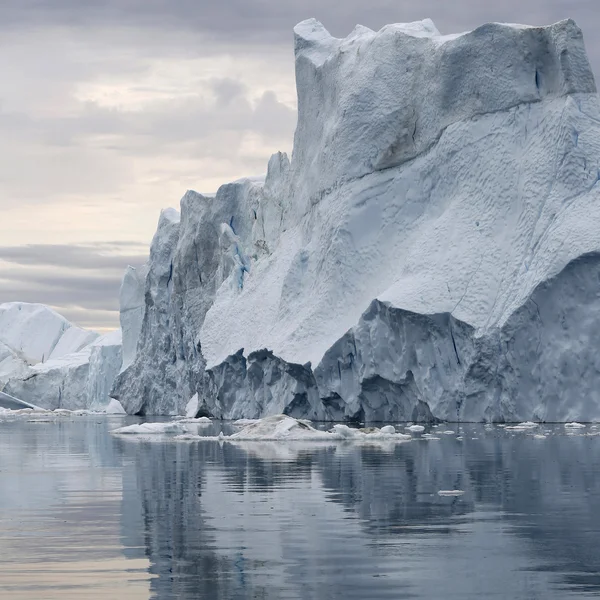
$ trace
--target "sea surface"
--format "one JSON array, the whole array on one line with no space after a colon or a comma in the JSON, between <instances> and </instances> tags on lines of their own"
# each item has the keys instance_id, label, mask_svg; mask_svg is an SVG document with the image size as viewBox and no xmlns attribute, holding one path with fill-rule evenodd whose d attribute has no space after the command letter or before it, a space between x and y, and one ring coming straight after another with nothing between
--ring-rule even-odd
<instances>
[{"instance_id":1,"label":"sea surface","mask_svg":"<svg viewBox=\"0 0 600 600\"><path fill-rule=\"evenodd\" d=\"M90 416L9 418L0 421L0 598L13 600L88 599L356 599L453 598L564 599L600 596L600 435L600 428L567 429L561 425L518 431L497 427L446 425L433 429L435 439L424 439L420 433L404 444L245 443L176 441L166 436L114 436L109 431L137 419ZM202 428L209 435L228 427L218 424ZM440 491L462 493L454 496L440 495Z\"/></svg>"}]
</instances>

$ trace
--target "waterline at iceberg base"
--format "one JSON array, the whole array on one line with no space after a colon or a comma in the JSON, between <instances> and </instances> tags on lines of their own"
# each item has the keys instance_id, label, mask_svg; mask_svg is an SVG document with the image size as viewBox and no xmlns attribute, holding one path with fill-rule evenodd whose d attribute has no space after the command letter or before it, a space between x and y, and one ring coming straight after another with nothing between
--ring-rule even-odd
<instances>
[{"instance_id":1,"label":"waterline at iceberg base","mask_svg":"<svg viewBox=\"0 0 600 600\"><path fill-rule=\"evenodd\" d=\"M359 25L346 39L334 39L318 21L308 19L294 28L299 117L291 159L281 152L271 156L265 178L244 179L222 186L214 198L188 191L181 201L181 213L169 208L161 214L146 266L126 272L120 294L123 363L110 392L130 414L152 415L184 414L191 403L195 415L226 419L257 418L284 413L300 419L380 421L600 421L600 361L597 350L600 328L600 104L580 29L570 19L544 28L490 23L465 34L441 36L431 21L386 26L377 33Z\"/></svg>"}]
</instances>

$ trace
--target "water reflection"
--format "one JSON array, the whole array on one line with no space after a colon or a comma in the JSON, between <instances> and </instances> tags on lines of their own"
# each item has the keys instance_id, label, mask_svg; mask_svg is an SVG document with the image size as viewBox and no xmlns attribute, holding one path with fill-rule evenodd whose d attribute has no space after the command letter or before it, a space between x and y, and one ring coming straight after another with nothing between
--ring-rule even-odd
<instances>
[{"instance_id":1,"label":"water reflection","mask_svg":"<svg viewBox=\"0 0 600 600\"><path fill-rule=\"evenodd\" d=\"M600 547L596 541L600 528L597 506L600 490L594 465L599 464L600 439L559 435L540 440L523 434L469 427L462 442L452 437L388 447L275 445L270 443L239 445L210 443L162 444L117 440L124 453L135 455L138 487L146 525L147 554L156 575L151 588L156 598L426 598L445 597L561 598L600 591ZM439 497L437 490L463 489L463 497Z\"/></svg>"},{"instance_id":2,"label":"water reflection","mask_svg":"<svg viewBox=\"0 0 600 600\"><path fill-rule=\"evenodd\" d=\"M110 436L108 421L91 416L42 423L0 422L0 598L102 598L106 597L239 599L388 598L569 598L600 595L600 516L597 509L600 499L600 436L567 435L562 427L553 428L546 439L536 439L529 433L464 426L462 436L438 434L439 440L416 440L404 445L330 445L149 441ZM461 497L439 497L438 490L465 490Z\"/></svg>"}]
</instances>

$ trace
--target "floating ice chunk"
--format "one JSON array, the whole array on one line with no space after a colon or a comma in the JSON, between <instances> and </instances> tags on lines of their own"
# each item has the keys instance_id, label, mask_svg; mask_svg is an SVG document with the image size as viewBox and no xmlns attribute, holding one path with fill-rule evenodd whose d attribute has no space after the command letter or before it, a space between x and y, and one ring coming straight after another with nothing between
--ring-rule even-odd
<instances>
[{"instance_id":1,"label":"floating ice chunk","mask_svg":"<svg viewBox=\"0 0 600 600\"><path fill-rule=\"evenodd\" d=\"M579 429L586 428L586 425L576 422L569 422L564 425L565 428L570 429Z\"/></svg>"},{"instance_id":2,"label":"floating ice chunk","mask_svg":"<svg viewBox=\"0 0 600 600\"><path fill-rule=\"evenodd\" d=\"M437 492L439 496L448 497L456 497L464 495L465 492L462 490L441 490Z\"/></svg>"},{"instance_id":3,"label":"floating ice chunk","mask_svg":"<svg viewBox=\"0 0 600 600\"><path fill-rule=\"evenodd\" d=\"M299 420L283 415L276 415L261 419L242 428L243 429L229 436L223 436L228 439L249 440L273 440L296 439L326 439L331 437L329 433L314 429L309 421Z\"/></svg>"},{"instance_id":4,"label":"floating ice chunk","mask_svg":"<svg viewBox=\"0 0 600 600\"><path fill-rule=\"evenodd\" d=\"M428 440L441 440L441 438L431 434L423 434L425 435L421 436L421 439Z\"/></svg>"},{"instance_id":5,"label":"floating ice chunk","mask_svg":"<svg viewBox=\"0 0 600 600\"><path fill-rule=\"evenodd\" d=\"M145 423L126 426L111 431L111 433L116 434L182 434L186 433L185 427L181 424L177 422L167 422L165 423Z\"/></svg>"},{"instance_id":6,"label":"floating ice chunk","mask_svg":"<svg viewBox=\"0 0 600 600\"><path fill-rule=\"evenodd\" d=\"M445 435L455 435L456 432L455 432L451 430L446 430L442 432Z\"/></svg>"},{"instance_id":7,"label":"floating ice chunk","mask_svg":"<svg viewBox=\"0 0 600 600\"><path fill-rule=\"evenodd\" d=\"M396 431L395 427L391 425L388 425L381 428L380 431L383 434L394 434L397 432Z\"/></svg>"},{"instance_id":8,"label":"floating ice chunk","mask_svg":"<svg viewBox=\"0 0 600 600\"><path fill-rule=\"evenodd\" d=\"M206 417L201 417L197 418L191 418L177 419L177 423L195 424L208 425L212 424L212 420L210 418Z\"/></svg>"},{"instance_id":9,"label":"floating ice chunk","mask_svg":"<svg viewBox=\"0 0 600 600\"><path fill-rule=\"evenodd\" d=\"M378 440L391 441L408 441L412 439L409 435L398 433L392 433L388 428L392 426L387 426L381 429L374 428L372 429L356 429L340 424L336 424L328 435L338 439L348 439L356 441L374 441ZM382 430L387 429L387 432Z\"/></svg>"},{"instance_id":10,"label":"floating ice chunk","mask_svg":"<svg viewBox=\"0 0 600 600\"><path fill-rule=\"evenodd\" d=\"M406 429L412 432L419 433L424 431L425 429L425 427L421 425L410 425L406 427Z\"/></svg>"},{"instance_id":11,"label":"floating ice chunk","mask_svg":"<svg viewBox=\"0 0 600 600\"><path fill-rule=\"evenodd\" d=\"M245 427L252 424L256 423L260 421L260 419L239 419L235 421L234 421L233 425L239 427Z\"/></svg>"},{"instance_id":12,"label":"floating ice chunk","mask_svg":"<svg viewBox=\"0 0 600 600\"><path fill-rule=\"evenodd\" d=\"M394 428L390 426L382 428L356 429L340 424L334 425L331 431L323 431L315 429L310 421L292 418L286 415L276 415L257 420L252 420L239 431L229 436L225 435L221 432L218 436L199 436L195 437L188 435L180 436L176 439L190 439L206 441L224 441L239 442L262 441L304 441L327 442L351 441L361 443L382 442L380 441L397 443L406 442L412 439L410 435L395 432Z\"/></svg>"},{"instance_id":13,"label":"floating ice chunk","mask_svg":"<svg viewBox=\"0 0 600 600\"><path fill-rule=\"evenodd\" d=\"M505 428L506 430L519 431L527 431L538 427L538 424L530 421L528 421L512 426L506 426Z\"/></svg>"},{"instance_id":14,"label":"floating ice chunk","mask_svg":"<svg viewBox=\"0 0 600 600\"><path fill-rule=\"evenodd\" d=\"M540 434L536 434L532 436L534 437L532 438L537 439L546 439L547 437L546 435Z\"/></svg>"}]
</instances>

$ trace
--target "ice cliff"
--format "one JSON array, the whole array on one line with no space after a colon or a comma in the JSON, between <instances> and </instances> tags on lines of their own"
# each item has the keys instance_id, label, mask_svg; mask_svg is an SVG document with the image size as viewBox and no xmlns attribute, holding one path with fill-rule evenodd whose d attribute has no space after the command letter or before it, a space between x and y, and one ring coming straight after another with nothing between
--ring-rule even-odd
<instances>
[{"instance_id":1,"label":"ice cliff","mask_svg":"<svg viewBox=\"0 0 600 600\"><path fill-rule=\"evenodd\" d=\"M319 22L310 19L295 27L298 121L291 160L280 152L270 159L265 181L247 179L222 186L213 199L189 191L181 202L181 215L172 209L162 212L145 273L129 272L120 295L125 363L112 392L131 414L181 414L193 394L199 394L198 413L224 418L253 418L282 413L315 419L411 420L600 420L600 361L595 343L600 331L600 106L580 29L570 19L545 28L490 23L466 34L441 36L431 21L386 26L377 33L359 25L345 40L333 38Z\"/></svg>"},{"instance_id":2,"label":"ice cliff","mask_svg":"<svg viewBox=\"0 0 600 600\"><path fill-rule=\"evenodd\" d=\"M82 408L103 409L109 402L109 393L115 377L121 366L121 334L120 330L101 336L94 332L77 327L48 307L41 304L15 303L0 304L0 406L11 408L16 406L15 399L46 409L64 408L73 410Z\"/></svg>"}]
</instances>

